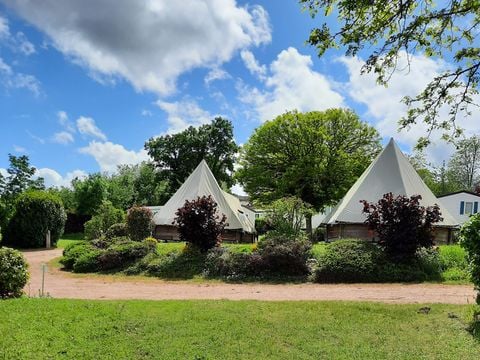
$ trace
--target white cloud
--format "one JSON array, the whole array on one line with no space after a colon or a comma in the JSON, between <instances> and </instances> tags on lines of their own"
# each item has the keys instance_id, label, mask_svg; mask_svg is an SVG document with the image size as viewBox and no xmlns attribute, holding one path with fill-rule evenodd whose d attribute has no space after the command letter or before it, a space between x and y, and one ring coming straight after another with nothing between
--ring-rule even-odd
<instances>
[{"instance_id":1,"label":"white cloud","mask_svg":"<svg viewBox=\"0 0 480 360\"><path fill-rule=\"evenodd\" d=\"M271 42L271 30L267 13L260 5L239 7L235 0L136 1L126 0L117 0L113 7L111 1L98 1L92 6L76 0L63 0L60 7L57 0L37 1L33 0L3 0L8 6L48 35L57 49L71 58L75 62L104 77L123 77L139 91L145 90L164 95L174 92L177 78L185 72L197 68L221 64L230 60L238 50Z\"/></svg>"},{"instance_id":2,"label":"white cloud","mask_svg":"<svg viewBox=\"0 0 480 360\"><path fill-rule=\"evenodd\" d=\"M232 186L231 191L234 194L242 196L248 195L245 191L243 187L241 185L237 184L236 184Z\"/></svg>"},{"instance_id":3,"label":"white cloud","mask_svg":"<svg viewBox=\"0 0 480 360\"><path fill-rule=\"evenodd\" d=\"M211 82L218 80L222 80L231 78L230 74L224 70L220 68L214 68L208 72L204 79L205 85L209 86Z\"/></svg>"},{"instance_id":4,"label":"white cloud","mask_svg":"<svg viewBox=\"0 0 480 360\"><path fill-rule=\"evenodd\" d=\"M160 108L168 114L169 127L165 133L170 134L179 132L191 126L199 126L210 122L215 117L207 111L201 108L196 101L189 99L185 99L177 102L169 102L158 100L156 103Z\"/></svg>"},{"instance_id":5,"label":"white cloud","mask_svg":"<svg viewBox=\"0 0 480 360\"><path fill-rule=\"evenodd\" d=\"M7 177L9 175L7 170L4 168L0 168L0 175L4 177Z\"/></svg>"},{"instance_id":6,"label":"white cloud","mask_svg":"<svg viewBox=\"0 0 480 360\"><path fill-rule=\"evenodd\" d=\"M87 146L79 149L80 153L87 154L93 156L99 165L101 170L112 173L117 170L118 165L129 165L136 164L149 159L146 150L142 149L137 152L125 149L122 145L109 142L101 142L93 141Z\"/></svg>"},{"instance_id":7,"label":"white cloud","mask_svg":"<svg viewBox=\"0 0 480 360\"><path fill-rule=\"evenodd\" d=\"M301 55L295 48L291 47L279 53L276 60L271 63L263 80L266 90L260 90L254 87L250 87L240 82L237 86L241 101L254 107L258 117L263 121L272 119L286 111L295 110L304 111L323 110L334 107L344 106L343 98L338 92L334 90L331 81L322 74L312 69L312 60L310 56Z\"/></svg>"},{"instance_id":8,"label":"white cloud","mask_svg":"<svg viewBox=\"0 0 480 360\"><path fill-rule=\"evenodd\" d=\"M0 39L5 38L7 38L10 34L8 22L8 20L0 15Z\"/></svg>"},{"instance_id":9,"label":"white cloud","mask_svg":"<svg viewBox=\"0 0 480 360\"><path fill-rule=\"evenodd\" d=\"M36 170L35 176L44 178L46 187L71 187L71 181L76 178L82 179L88 176L86 172L78 169L68 173L64 176L60 175L57 171L49 168L41 168Z\"/></svg>"},{"instance_id":10,"label":"white cloud","mask_svg":"<svg viewBox=\"0 0 480 360\"><path fill-rule=\"evenodd\" d=\"M14 35L10 32L10 28L8 24L8 20L0 15L0 39L3 43L5 45L14 51L19 52L27 56L28 56L36 52L35 47L27 38L23 32L18 32Z\"/></svg>"},{"instance_id":11,"label":"white cloud","mask_svg":"<svg viewBox=\"0 0 480 360\"><path fill-rule=\"evenodd\" d=\"M398 70L394 72L387 87L377 84L375 74L367 74L361 75L361 69L364 63L361 59L344 57L340 58L340 62L345 65L350 79L344 86L345 90L352 99L366 106L369 119L384 137L393 137L408 147L413 147L421 136L427 135L427 126L420 122L409 129L398 132L398 121L406 115L407 107L401 100L406 96L413 97L421 92L432 79L447 69L449 65L441 59L435 59L420 55L411 55L411 63L409 68L406 56L403 52L398 64ZM440 139L441 131L435 131L430 139L434 142L427 150L427 155L433 162L438 164L449 157L455 149ZM472 109L474 113L469 119L463 118L459 119L459 125L467 130L467 134L480 133L480 124L472 119L480 118L480 110ZM448 118L448 108L443 108L440 115L444 119Z\"/></svg>"},{"instance_id":12,"label":"white cloud","mask_svg":"<svg viewBox=\"0 0 480 360\"><path fill-rule=\"evenodd\" d=\"M27 153L27 152L26 148L21 146L15 145L13 145L14 151L17 153Z\"/></svg>"},{"instance_id":13,"label":"white cloud","mask_svg":"<svg viewBox=\"0 0 480 360\"><path fill-rule=\"evenodd\" d=\"M264 79L267 69L265 65L260 65L256 59L251 51L247 50L242 50L241 53L241 57L245 65L250 72L252 74L259 77L259 78Z\"/></svg>"},{"instance_id":14,"label":"white cloud","mask_svg":"<svg viewBox=\"0 0 480 360\"><path fill-rule=\"evenodd\" d=\"M73 133L76 131L73 122L69 119L68 115L65 111L61 110L57 112L57 116L59 124L68 132Z\"/></svg>"},{"instance_id":15,"label":"white cloud","mask_svg":"<svg viewBox=\"0 0 480 360\"><path fill-rule=\"evenodd\" d=\"M150 110L144 109L141 111L141 115L146 117L150 117L154 115L153 114Z\"/></svg>"},{"instance_id":16,"label":"white cloud","mask_svg":"<svg viewBox=\"0 0 480 360\"><path fill-rule=\"evenodd\" d=\"M28 74L20 73L15 73L10 65L5 62L1 57L0 59L0 82L8 89L26 89L32 92L36 96L40 96L41 92L41 88L40 83L36 77L32 75Z\"/></svg>"},{"instance_id":17,"label":"white cloud","mask_svg":"<svg viewBox=\"0 0 480 360\"><path fill-rule=\"evenodd\" d=\"M72 134L66 131L62 131L54 134L53 137L52 141L61 144L68 144L74 142L74 139Z\"/></svg>"},{"instance_id":18,"label":"white cloud","mask_svg":"<svg viewBox=\"0 0 480 360\"><path fill-rule=\"evenodd\" d=\"M14 46L16 50L22 53L27 56L34 54L36 52L35 47L32 43L28 40L23 32L19 32L15 35L14 42Z\"/></svg>"},{"instance_id":19,"label":"white cloud","mask_svg":"<svg viewBox=\"0 0 480 360\"><path fill-rule=\"evenodd\" d=\"M77 119L77 127L80 134L95 137L101 140L106 141L107 139L106 135L96 126L94 119L87 117L82 116Z\"/></svg>"}]
</instances>

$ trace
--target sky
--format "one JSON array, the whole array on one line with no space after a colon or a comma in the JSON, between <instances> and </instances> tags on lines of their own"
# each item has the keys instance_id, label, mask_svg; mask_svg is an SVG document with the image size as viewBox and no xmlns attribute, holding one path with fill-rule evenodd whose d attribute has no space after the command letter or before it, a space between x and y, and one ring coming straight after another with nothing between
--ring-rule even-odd
<instances>
[{"instance_id":1,"label":"sky","mask_svg":"<svg viewBox=\"0 0 480 360\"><path fill-rule=\"evenodd\" d=\"M360 75L364 54L354 58L345 56L342 50L330 51L320 59L313 48L305 43L311 29L325 20L320 16L312 20L295 0L270 1L194 0L175 1L157 0L134 1L130 0L0 0L0 173L8 166L8 154L27 155L48 186L67 186L73 178L99 171L113 173L119 164L134 164L149 159L143 145L149 138L181 131L191 125L196 126L207 123L220 114L233 122L235 139L238 144L245 143L255 128L289 110L309 111L340 107L352 108L365 121L376 127L385 142L393 136L404 151L409 152L419 136L426 134L421 124L399 134L397 122L406 113L401 98L419 93L434 75L453 65L446 60L414 55L411 68L394 73L388 88L378 85L373 74ZM433 136L434 143L427 151L429 159L436 164L448 159L453 148ZM470 118L459 121L471 133L479 133L478 111Z\"/></svg>"}]
</instances>

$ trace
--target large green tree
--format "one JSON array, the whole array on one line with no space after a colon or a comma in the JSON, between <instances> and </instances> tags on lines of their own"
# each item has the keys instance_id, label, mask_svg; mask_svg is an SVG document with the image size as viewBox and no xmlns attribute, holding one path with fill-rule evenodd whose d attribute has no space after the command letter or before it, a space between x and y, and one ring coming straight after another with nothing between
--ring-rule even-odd
<instances>
[{"instance_id":1,"label":"large green tree","mask_svg":"<svg viewBox=\"0 0 480 360\"><path fill-rule=\"evenodd\" d=\"M375 73L380 83L387 84L391 74L396 68L399 57L405 52L409 62L412 54L422 54L443 59L450 59L454 64L432 79L423 92L412 98L407 97L403 100L409 107L409 111L400 122L401 127L406 127L420 120L427 124L429 131L443 128L445 137L457 136L460 132L455 123L457 116L469 113L470 105L475 103L474 97L478 92L480 76L480 48L478 44L478 35L480 28L480 0L454 0L444 1L422 0L299 0L303 7L314 17L321 12L324 23L311 31L308 42L317 48L321 57L328 49L344 47L348 56L355 56L361 52L367 59L362 71ZM446 106L449 110L449 122L441 118L441 111ZM428 136L419 140L420 147L428 144ZM337 22L324 20L327 16L336 16Z\"/></svg>"},{"instance_id":2,"label":"large green tree","mask_svg":"<svg viewBox=\"0 0 480 360\"><path fill-rule=\"evenodd\" d=\"M256 129L241 151L240 164L236 177L253 199L261 203L268 203L287 196L296 196L320 211L341 199L357 178L365 169L380 150L380 142L378 132L366 123L362 122L353 111L341 109L331 109L323 112L310 112L306 113L288 112L264 124ZM308 230L311 230L311 217L307 223Z\"/></svg>"},{"instance_id":3,"label":"large green tree","mask_svg":"<svg viewBox=\"0 0 480 360\"><path fill-rule=\"evenodd\" d=\"M478 185L480 181L480 137L476 136L471 136L473 137L463 139L457 143L457 149L448 163L449 170L454 174L457 181L463 189L473 191L476 185Z\"/></svg>"},{"instance_id":4,"label":"large green tree","mask_svg":"<svg viewBox=\"0 0 480 360\"><path fill-rule=\"evenodd\" d=\"M92 174L84 179L73 179L72 184L74 191L74 198L75 200L77 213L81 215L94 215L97 210L107 197L107 187L108 185L105 177L100 174Z\"/></svg>"},{"instance_id":5,"label":"large green tree","mask_svg":"<svg viewBox=\"0 0 480 360\"><path fill-rule=\"evenodd\" d=\"M168 180L170 193L176 191L184 181L203 159L205 159L216 178L218 182L229 187L233 184L232 175L235 158L238 148L233 138L233 127L230 121L217 116L210 124L206 124L196 128L192 126L181 132L171 135L166 135L150 139L144 146L152 158L155 166L159 169L162 179Z\"/></svg>"}]
</instances>

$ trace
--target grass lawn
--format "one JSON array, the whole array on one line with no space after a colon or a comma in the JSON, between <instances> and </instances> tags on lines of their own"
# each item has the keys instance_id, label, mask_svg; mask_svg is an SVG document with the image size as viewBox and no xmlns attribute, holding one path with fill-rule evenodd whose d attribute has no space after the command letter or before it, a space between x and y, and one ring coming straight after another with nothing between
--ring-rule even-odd
<instances>
[{"instance_id":1,"label":"grass lawn","mask_svg":"<svg viewBox=\"0 0 480 360\"><path fill-rule=\"evenodd\" d=\"M61 239L58 240L57 244L57 248L64 248L70 243L76 242L79 241L84 240L84 234L82 233L74 233L72 234L64 234Z\"/></svg>"},{"instance_id":2,"label":"grass lawn","mask_svg":"<svg viewBox=\"0 0 480 360\"><path fill-rule=\"evenodd\" d=\"M97 301L38 299L19 299L0 302L0 358L11 359L188 359L455 359L478 359L480 352L480 339L472 337L460 320L447 315L452 312L462 318L470 308L466 306L432 305L428 315L417 312L421 305L392 305L368 303L326 302L182 301L149 302L145 301Z\"/></svg>"}]
</instances>

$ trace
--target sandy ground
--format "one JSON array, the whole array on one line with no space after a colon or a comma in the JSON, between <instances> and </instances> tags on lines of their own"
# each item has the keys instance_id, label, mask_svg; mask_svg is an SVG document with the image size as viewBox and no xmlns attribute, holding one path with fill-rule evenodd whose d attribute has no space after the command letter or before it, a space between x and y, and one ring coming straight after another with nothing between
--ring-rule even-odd
<instances>
[{"instance_id":1,"label":"sandy ground","mask_svg":"<svg viewBox=\"0 0 480 360\"><path fill-rule=\"evenodd\" d=\"M289 284L285 285L255 284L197 283L181 281L166 281L154 279L141 280L135 279L116 278L112 276L78 276L49 267L45 277L45 292L54 298L91 299L138 299L159 300L176 299L180 300L189 299L267 300L271 301L288 300L326 300L371 301L389 303L442 303L461 304L474 303L474 292L472 286L458 285L422 284L338 284L331 285L315 284ZM24 290L31 296L38 296L42 280L41 265L61 255L62 249L27 251L23 252L30 264L31 280Z\"/></svg>"}]
</instances>

